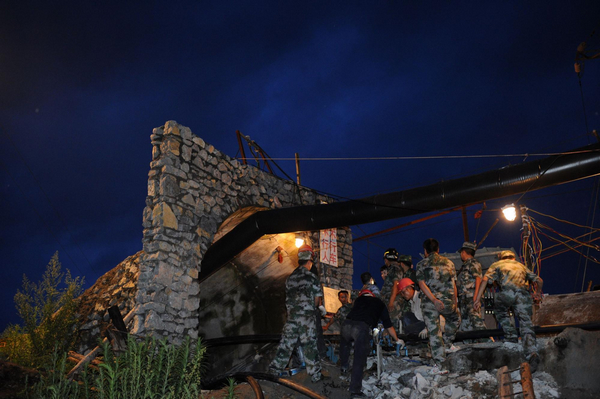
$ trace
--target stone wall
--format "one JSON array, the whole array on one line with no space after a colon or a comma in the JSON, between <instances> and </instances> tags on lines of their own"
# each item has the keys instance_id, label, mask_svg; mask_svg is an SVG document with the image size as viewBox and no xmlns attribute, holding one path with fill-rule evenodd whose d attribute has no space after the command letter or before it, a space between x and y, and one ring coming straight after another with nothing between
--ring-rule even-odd
<instances>
[{"instance_id":1,"label":"stone wall","mask_svg":"<svg viewBox=\"0 0 600 399\"><path fill-rule=\"evenodd\" d=\"M123 318L134 308L137 291L137 285L139 273L139 263L142 251L128 257L110 271L99 278L94 285L87 289L79 298L78 311L80 326L76 352L85 353L98 344L98 339L103 337L110 321L108 309L113 306L118 306Z\"/></svg>"},{"instance_id":2,"label":"stone wall","mask_svg":"<svg viewBox=\"0 0 600 399\"><path fill-rule=\"evenodd\" d=\"M200 285L197 279L203 255L212 243L215 233L228 216L241 209L253 206L268 208L311 205L332 200L309 189L279 178L249 165L244 165L222 153L193 134L190 129L169 120L165 125L154 129L151 138L153 148L148 183L148 194L143 215L143 250L140 260L140 269L136 299L138 306L134 320L133 333L166 336L177 344L186 336L198 337L198 313ZM349 228L338 229L338 249L340 268L321 266L320 271L323 283L333 288L350 287L353 269L352 256L352 238ZM318 232L311 232L314 242L318 242Z\"/></svg>"}]
</instances>

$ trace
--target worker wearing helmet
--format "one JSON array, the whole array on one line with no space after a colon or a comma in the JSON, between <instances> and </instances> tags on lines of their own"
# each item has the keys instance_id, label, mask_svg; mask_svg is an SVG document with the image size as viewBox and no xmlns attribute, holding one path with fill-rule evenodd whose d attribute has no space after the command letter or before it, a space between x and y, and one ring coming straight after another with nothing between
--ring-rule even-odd
<instances>
[{"instance_id":1,"label":"worker wearing helmet","mask_svg":"<svg viewBox=\"0 0 600 399\"><path fill-rule=\"evenodd\" d=\"M401 271L400 279L399 281L403 278L410 278L413 282L416 281L416 273L412 266L412 257L409 255L399 255L398 260ZM402 318L405 313L410 312L410 303L402 298L402 296L396 295L395 300L391 300L390 303L389 308L395 307L398 316L397 330L401 331ZM418 290L418 286L414 288Z\"/></svg>"},{"instance_id":2,"label":"worker wearing helmet","mask_svg":"<svg viewBox=\"0 0 600 399\"><path fill-rule=\"evenodd\" d=\"M403 273L398 261L399 254L394 248L390 248L385 251L383 257L387 272L381 291L381 298L386 305L390 304L390 299L394 285L403 277ZM394 302L393 306L388 308L390 317L393 323L396 324L401 312L401 307Z\"/></svg>"},{"instance_id":3,"label":"worker wearing helmet","mask_svg":"<svg viewBox=\"0 0 600 399\"><path fill-rule=\"evenodd\" d=\"M311 381L316 382L322 380L321 366L316 341L316 325L315 312L323 295L322 289L315 275L309 271L313 263L314 252L310 246L304 245L298 249L299 266L293 271L286 281L285 285L286 291L286 298L287 320L283 328L281 340L278 347L276 355L270 366L270 372L277 375L285 368L295 347L299 343L304 350L307 372L311 377Z\"/></svg>"},{"instance_id":4,"label":"worker wearing helmet","mask_svg":"<svg viewBox=\"0 0 600 399\"><path fill-rule=\"evenodd\" d=\"M453 262L447 258L439 255L439 242L431 237L423 243L425 258L418 263L416 269L416 278L424 296L422 304L423 317L429 333L430 347L434 364L434 373L448 373L441 367L446 358L445 350L452 351L456 350L453 344L460 322L460 316L457 304L456 272ZM443 334L440 327L440 315L444 316L446 322Z\"/></svg>"},{"instance_id":5,"label":"worker wearing helmet","mask_svg":"<svg viewBox=\"0 0 600 399\"><path fill-rule=\"evenodd\" d=\"M478 311L481 307L481 298L487 284L495 282L499 285L500 291L495 294L494 309L497 320L503 329L506 341L518 342L518 337L516 329L511 323L509 312L512 308L514 315L518 317L524 353L534 372L540 360L537 351L535 334L531 318L532 314L532 299L528 289L529 283L536 283L537 294L541 295L543 280L536 274L532 272L523 264L515 260L515 254L511 251L502 251L499 255L500 260L492 264L485 275L474 302L474 308Z\"/></svg>"},{"instance_id":6,"label":"worker wearing helmet","mask_svg":"<svg viewBox=\"0 0 600 399\"><path fill-rule=\"evenodd\" d=\"M409 278L413 281L416 281L416 272L413 268L412 257L409 255L399 255L398 260L399 264L401 268L403 277L401 278Z\"/></svg>"},{"instance_id":7,"label":"worker wearing helmet","mask_svg":"<svg viewBox=\"0 0 600 399\"><path fill-rule=\"evenodd\" d=\"M482 268L480 263L475 258L476 244L472 242L464 242L462 246L458 251L463 263L461 268L457 274L457 285L459 300L459 306L461 314L461 324L459 330L461 331L482 330L486 329L480 310L475 310L473 306L475 297L481 284L482 276Z\"/></svg>"},{"instance_id":8,"label":"worker wearing helmet","mask_svg":"<svg viewBox=\"0 0 600 399\"><path fill-rule=\"evenodd\" d=\"M427 338L428 332L425 324L421 306L421 293L415 289L415 283L412 279L405 277L395 284L390 301L393 302L398 295L407 303L408 309L403 312L399 323L401 328L398 332L406 334L418 334L421 339Z\"/></svg>"}]
</instances>

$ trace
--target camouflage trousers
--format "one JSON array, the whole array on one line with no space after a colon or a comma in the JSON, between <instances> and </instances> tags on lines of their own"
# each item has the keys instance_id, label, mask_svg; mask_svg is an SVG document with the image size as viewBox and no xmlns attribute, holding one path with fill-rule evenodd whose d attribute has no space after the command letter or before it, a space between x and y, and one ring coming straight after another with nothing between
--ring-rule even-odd
<instances>
[{"instance_id":1,"label":"camouflage trousers","mask_svg":"<svg viewBox=\"0 0 600 399\"><path fill-rule=\"evenodd\" d=\"M409 304L408 309L410 312L410 304L405 300L401 297L397 297L393 304L392 309L389 309L389 315L395 329L398 330L399 325L399 321L401 320L402 315L404 312L406 307L405 304Z\"/></svg>"},{"instance_id":2,"label":"camouflage trousers","mask_svg":"<svg viewBox=\"0 0 600 399\"><path fill-rule=\"evenodd\" d=\"M276 355L270 366L272 368L278 371L282 371L289 362L292 352L297 345L302 345L308 375L320 375L321 369L317 346L315 322L315 317L311 313L310 317L298 317L288 320L283 328L281 340L278 347Z\"/></svg>"},{"instance_id":3,"label":"camouflage trousers","mask_svg":"<svg viewBox=\"0 0 600 399\"><path fill-rule=\"evenodd\" d=\"M518 337L516 329L511 323L511 318L508 313L511 309L519 321L520 333L522 340L524 352L527 358L532 354L537 352L535 334L532 321L532 300L529 292L522 290L517 291L509 290L506 290L496 293L494 302L496 319L503 329L506 340L516 340Z\"/></svg>"},{"instance_id":4,"label":"camouflage trousers","mask_svg":"<svg viewBox=\"0 0 600 399\"><path fill-rule=\"evenodd\" d=\"M441 363L446 359L445 352L446 346L450 346L454 340L461 321L460 315L458 309L454 306L451 307L447 306L442 312L438 312L433 303L428 300L424 300L421 304L424 321L427 327L429 334L429 340L432 357L435 363ZM445 320L445 327L443 334L440 327L440 315L444 316Z\"/></svg>"},{"instance_id":5,"label":"camouflage trousers","mask_svg":"<svg viewBox=\"0 0 600 399\"><path fill-rule=\"evenodd\" d=\"M463 331L482 330L486 329L486 327L482 316L481 315L481 311L476 311L473 307L473 297L461 296L460 299L461 323L459 331Z\"/></svg>"}]
</instances>

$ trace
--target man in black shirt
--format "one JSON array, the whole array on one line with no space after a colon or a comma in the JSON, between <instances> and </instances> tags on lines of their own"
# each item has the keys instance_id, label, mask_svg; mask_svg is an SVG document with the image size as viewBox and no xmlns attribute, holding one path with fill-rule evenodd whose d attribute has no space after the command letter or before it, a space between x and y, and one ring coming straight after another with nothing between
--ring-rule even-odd
<instances>
[{"instance_id":1,"label":"man in black shirt","mask_svg":"<svg viewBox=\"0 0 600 399\"><path fill-rule=\"evenodd\" d=\"M347 372L348 368L350 351L352 342L354 342L354 359L352 367L350 387L350 392L352 397L364 397L362 390L362 382L363 372L370 348L369 343L372 329L377 327L379 320L381 320L384 326L395 341L399 341L390 319L388 310L385 304L380 299L376 298L372 292L366 289L362 289L352 308L342 326L341 335L341 339L340 354L342 373Z\"/></svg>"}]
</instances>

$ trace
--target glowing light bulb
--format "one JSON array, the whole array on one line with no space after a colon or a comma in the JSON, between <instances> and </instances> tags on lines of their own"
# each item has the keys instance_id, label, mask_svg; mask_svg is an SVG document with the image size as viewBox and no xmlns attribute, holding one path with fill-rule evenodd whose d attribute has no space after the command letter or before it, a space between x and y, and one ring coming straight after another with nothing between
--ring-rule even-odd
<instances>
[{"instance_id":1,"label":"glowing light bulb","mask_svg":"<svg viewBox=\"0 0 600 399\"><path fill-rule=\"evenodd\" d=\"M296 238L295 240L295 244L296 248L300 248L304 243L304 239L300 238Z\"/></svg>"},{"instance_id":2,"label":"glowing light bulb","mask_svg":"<svg viewBox=\"0 0 600 399\"><path fill-rule=\"evenodd\" d=\"M514 205L515 204L511 204L504 206L502 209L502 214L503 212L505 218L509 221L514 221L516 218L516 209Z\"/></svg>"}]
</instances>

